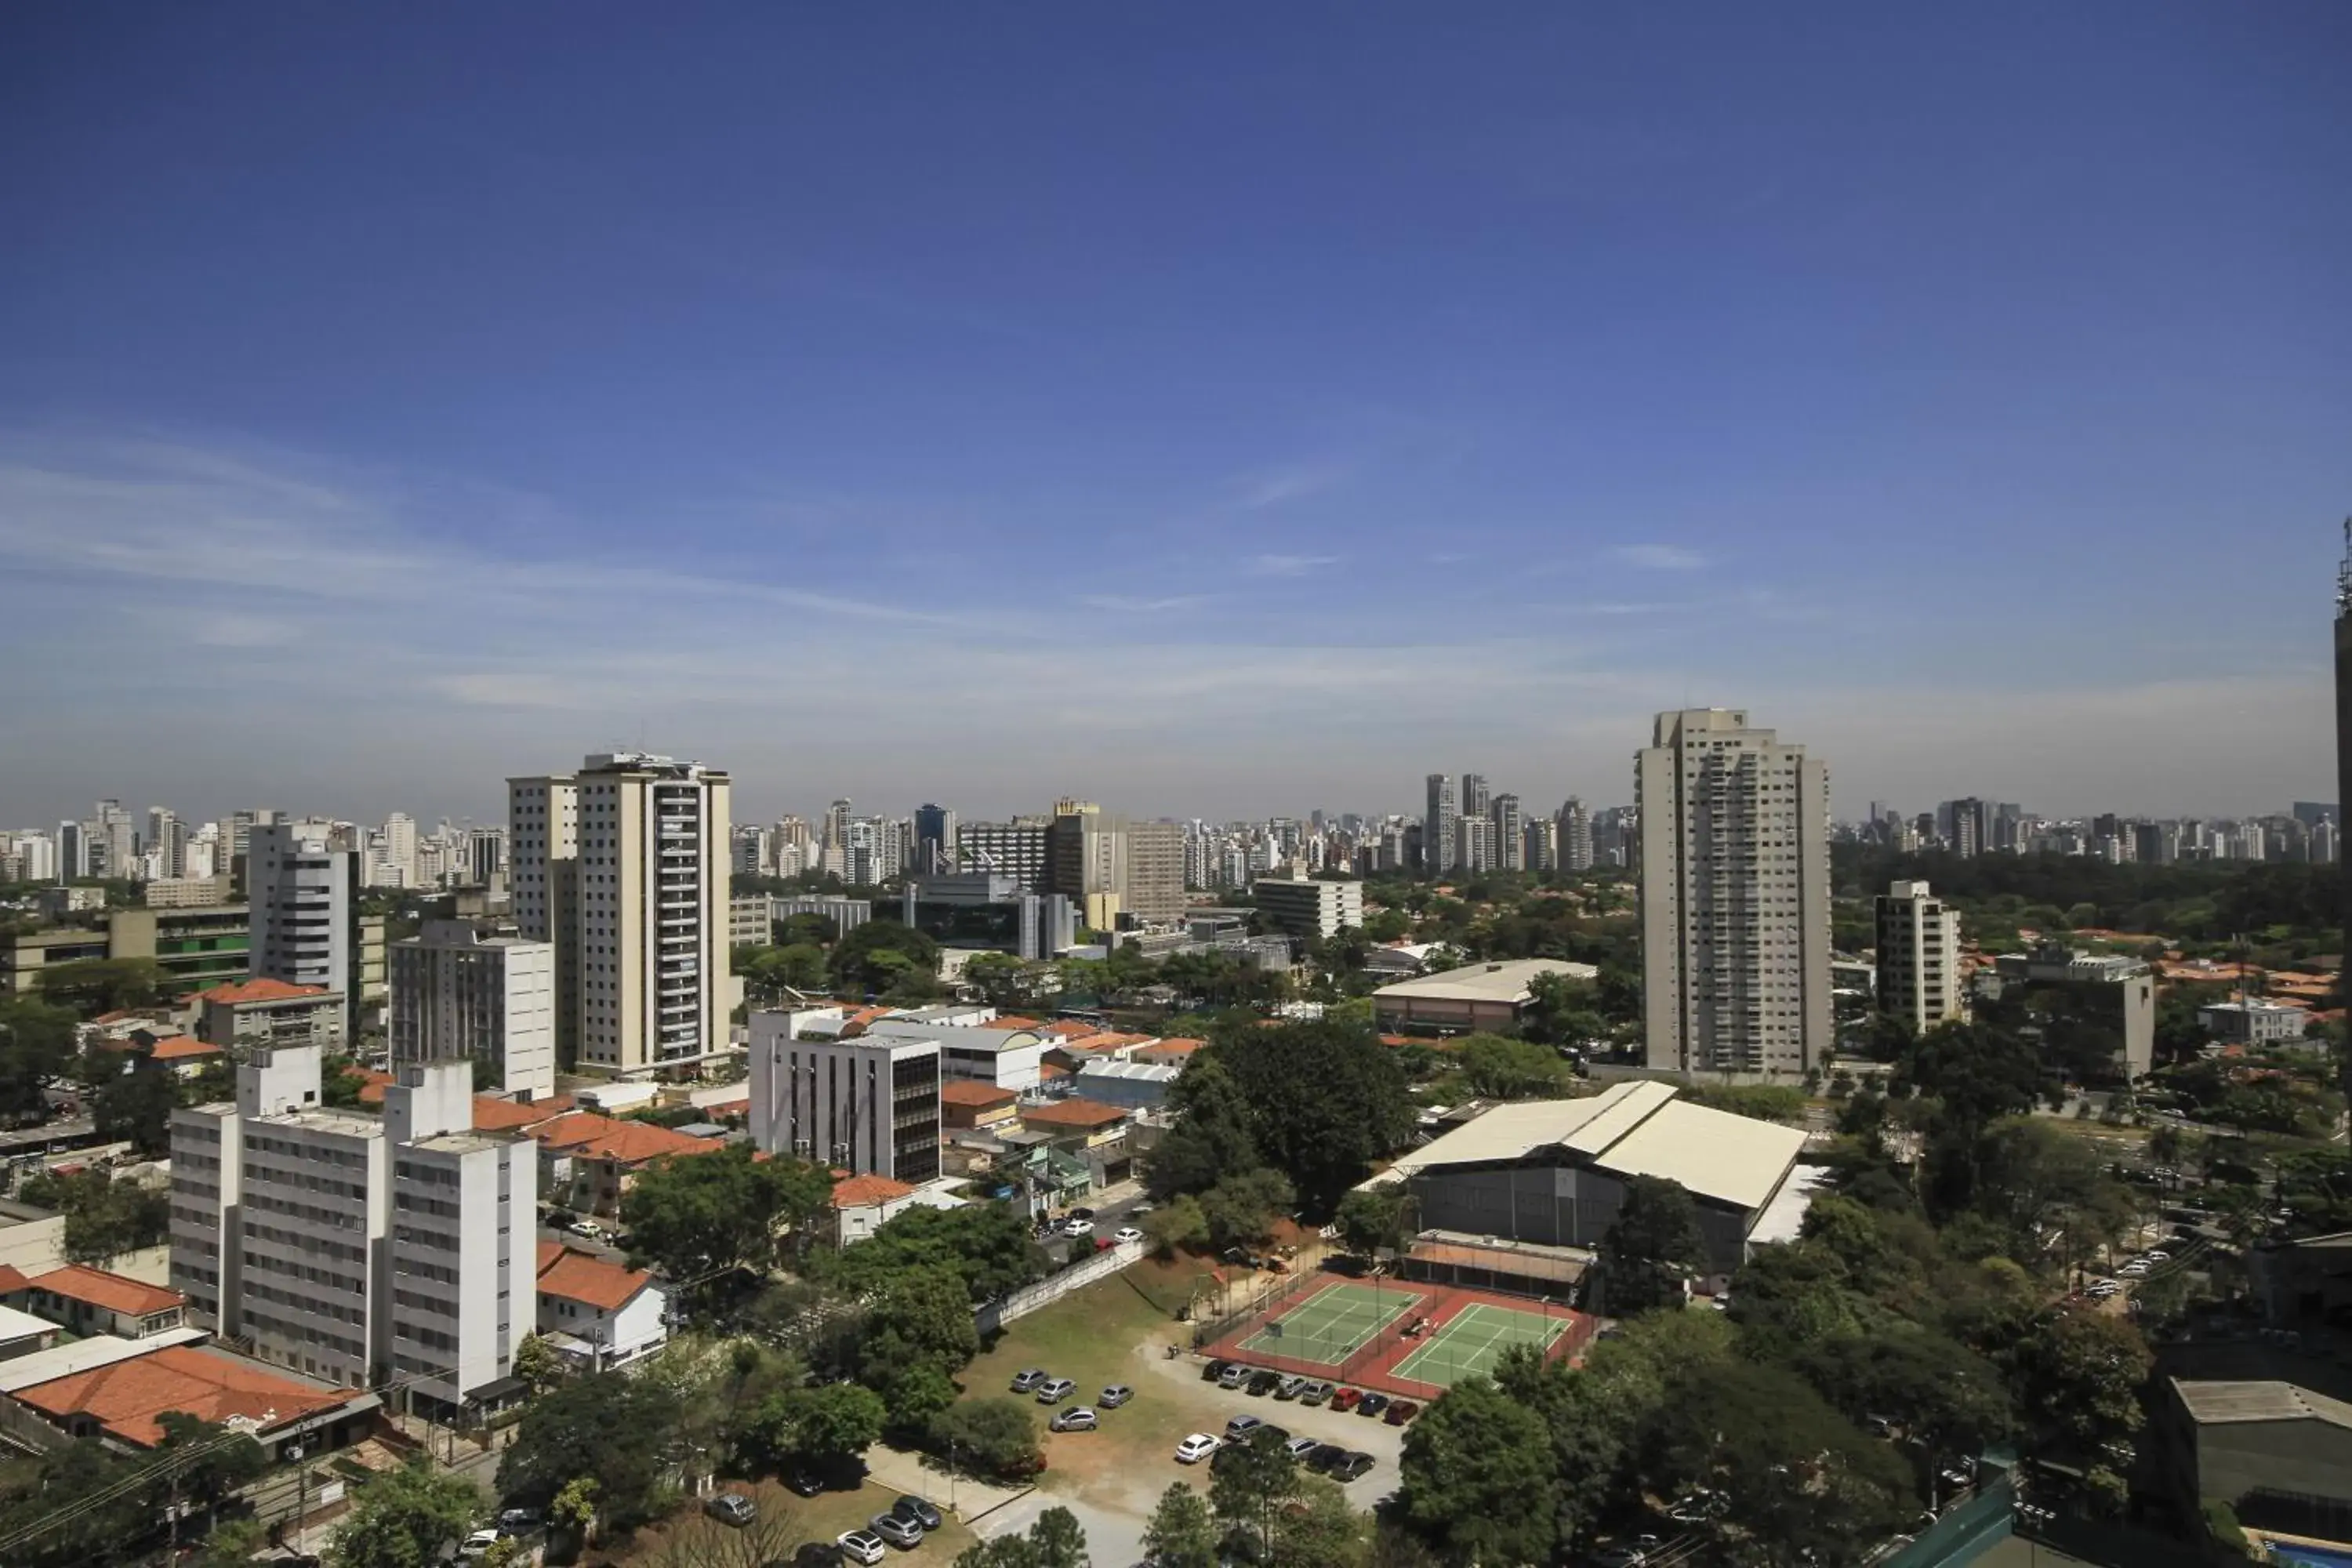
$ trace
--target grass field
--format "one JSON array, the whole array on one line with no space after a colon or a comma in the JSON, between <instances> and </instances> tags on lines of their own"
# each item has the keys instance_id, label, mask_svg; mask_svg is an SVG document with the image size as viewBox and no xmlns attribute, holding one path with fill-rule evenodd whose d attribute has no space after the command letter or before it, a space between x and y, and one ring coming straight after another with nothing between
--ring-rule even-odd
<instances>
[{"instance_id":1,"label":"grass field","mask_svg":"<svg viewBox=\"0 0 2352 1568\"><path fill-rule=\"evenodd\" d=\"M1523 1343L1545 1349L1569 1330L1566 1319L1475 1301L1439 1328L1431 1339L1390 1371L1397 1378L1445 1387L1467 1378L1486 1374L1507 1349Z\"/></svg>"},{"instance_id":2,"label":"grass field","mask_svg":"<svg viewBox=\"0 0 2352 1568\"><path fill-rule=\"evenodd\" d=\"M1337 1370L1357 1351L1400 1317L1419 1307L1424 1298L1416 1292L1396 1288L1381 1289L1344 1281L1324 1288L1255 1331L1237 1347L1244 1353L1292 1359Z\"/></svg>"}]
</instances>

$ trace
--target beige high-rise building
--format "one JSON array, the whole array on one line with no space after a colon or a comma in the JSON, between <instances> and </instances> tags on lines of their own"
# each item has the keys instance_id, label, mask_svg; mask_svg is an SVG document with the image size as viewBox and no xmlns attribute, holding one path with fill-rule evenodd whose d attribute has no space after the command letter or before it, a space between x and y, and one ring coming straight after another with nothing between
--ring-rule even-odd
<instances>
[{"instance_id":1,"label":"beige high-rise building","mask_svg":"<svg viewBox=\"0 0 2352 1568\"><path fill-rule=\"evenodd\" d=\"M1906 1019L1916 1034L1967 1015L1960 963L1959 912L1933 896L1927 881L1897 881L1874 900L1878 1010Z\"/></svg>"},{"instance_id":2,"label":"beige high-rise building","mask_svg":"<svg viewBox=\"0 0 2352 1568\"><path fill-rule=\"evenodd\" d=\"M1174 823L1136 821L1102 811L1092 803L1066 799L1057 802L1046 836L1046 890L1068 896L1087 926L1098 931L1114 930L1121 914L1143 922L1166 922L1181 918L1185 906L1183 829Z\"/></svg>"},{"instance_id":3,"label":"beige high-rise building","mask_svg":"<svg viewBox=\"0 0 2352 1568\"><path fill-rule=\"evenodd\" d=\"M727 773L646 752L589 756L578 774L509 780L515 915L520 936L555 943L559 1055L583 1069L634 1075L695 1064L723 1050L739 987L729 972L730 783Z\"/></svg>"},{"instance_id":4,"label":"beige high-rise building","mask_svg":"<svg viewBox=\"0 0 2352 1568\"><path fill-rule=\"evenodd\" d=\"M1751 1077L1795 1078L1831 1055L1832 1041L1827 765L1768 730L1750 728L1746 711L1717 709L1661 713L1655 718L1653 744L1636 754L1648 1065L1654 1068Z\"/></svg>"}]
</instances>

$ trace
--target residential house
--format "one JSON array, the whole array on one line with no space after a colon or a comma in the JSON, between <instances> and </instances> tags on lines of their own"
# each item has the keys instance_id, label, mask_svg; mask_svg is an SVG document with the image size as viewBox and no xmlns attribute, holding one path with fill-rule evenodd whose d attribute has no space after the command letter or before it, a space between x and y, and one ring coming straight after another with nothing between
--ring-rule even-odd
<instances>
[{"instance_id":1,"label":"residential house","mask_svg":"<svg viewBox=\"0 0 2352 1568\"><path fill-rule=\"evenodd\" d=\"M659 1159L714 1153L725 1146L720 1142L687 1136L650 1122L619 1121L590 1111L574 1110L529 1128L529 1135L541 1146L540 1187L555 1203L582 1212L617 1216L623 1197L639 1173Z\"/></svg>"},{"instance_id":2,"label":"residential house","mask_svg":"<svg viewBox=\"0 0 2352 1568\"><path fill-rule=\"evenodd\" d=\"M38 1316L80 1336L105 1334L129 1340L138 1340L182 1327L187 1299L178 1292L86 1266L70 1265L33 1276L5 1296L6 1304Z\"/></svg>"},{"instance_id":3,"label":"residential house","mask_svg":"<svg viewBox=\"0 0 2352 1568\"><path fill-rule=\"evenodd\" d=\"M195 994L195 1034L200 1040L226 1048L245 1041L273 1047L319 1046L330 1050L341 1049L343 1037L345 994L320 985L293 984L271 978L254 978L213 987Z\"/></svg>"},{"instance_id":4,"label":"residential house","mask_svg":"<svg viewBox=\"0 0 2352 1568\"><path fill-rule=\"evenodd\" d=\"M595 1371L627 1364L658 1349L667 1339L667 1292L648 1271L632 1269L556 1242L541 1242L538 1249L537 1324L549 1345L582 1370Z\"/></svg>"},{"instance_id":5,"label":"residential house","mask_svg":"<svg viewBox=\"0 0 2352 1568\"><path fill-rule=\"evenodd\" d=\"M152 1449L164 1437L161 1416L176 1411L208 1422L234 1424L256 1438L272 1462L289 1457L286 1450L298 1440L309 1453L341 1447L365 1433L382 1402L373 1393L331 1388L211 1346L171 1343L40 1382L7 1387L0 1417L15 1427L29 1415L73 1437L94 1437L117 1449Z\"/></svg>"},{"instance_id":6,"label":"residential house","mask_svg":"<svg viewBox=\"0 0 2352 1568\"><path fill-rule=\"evenodd\" d=\"M940 1093L943 1126L950 1131L984 1130L1013 1122L1017 1117L1018 1097L1013 1091L974 1080L954 1079L941 1083Z\"/></svg>"}]
</instances>

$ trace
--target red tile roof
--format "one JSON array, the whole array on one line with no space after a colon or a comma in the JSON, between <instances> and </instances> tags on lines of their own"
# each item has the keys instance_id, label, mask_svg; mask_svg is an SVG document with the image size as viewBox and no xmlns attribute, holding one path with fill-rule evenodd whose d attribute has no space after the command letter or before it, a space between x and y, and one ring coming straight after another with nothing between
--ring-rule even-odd
<instances>
[{"instance_id":1,"label":"red tile roof","mask_svg":"<svg viewBox=\"0 0 2352 1568\"><path fill-rule=\"evenodd\" d=\"M518 1130L552 1120L573 1108L576 1102L572 1095L560 1095L529 1102L512 1101L491 1096L478 1095L473 1098L472 1126L476 1131L493 1131Z\"/></svg>"},{"instance_id":2,"label":"red tile roof","mask_svg":"<svg viewBox=\"0 0 2352 1568\"><path fill-rule=\"evenodd\" d=\"M162 1440L159 1415L176 1410L215 1423L236 1415L255 1420L264 1431L346 1402L352 1394L301 1384L211 1352L185 1345L165 1347L101 1367L15 1391L13 1398L56 1418L88 1415L124 1440L150 1447Z\"/></svg>"},{"instance_id":3,"label":"red tile roof","mask_svg":"<svg viewBox=\"0 0 2352 1568\"><path fill-rule=\"evenodd\" d=\"M295 984L269 978L254 978L241 982L227 984L197 993L196 1000L233 1005L240 1004L288 1000L329 994L326 987Z\"/></svg>"},{"instance_id":4,"label":"red tile roof","mask_svg":"<svg viewBox=\"0 0 2352 1568\"><path fill-rule=\"evenodd\" d=\"M221 1047L183 1036L156 1040L148 1053L152 1060L165 1062L181 1061L226 1054Z\"/></svg>"},{"instance_id":5,"label":"red tile roof","mask_svg":"<svg viewBox=\"0 0 2352 1568\"><path fill-rule=\"evenodd\" d=\"M1121 1108L1082 1098L1072 1098L1027 1109L1021 1113L1024 1123L1076 1128L1098 1128L1127 1120L1129 1112Z\"/></svg>"},{"instance_id":6,"label":"red tile roof","mask_svg":"<svg viewBox=\"0 0 2352 1568\"><path fill-rule=\"evenodd\" d=\"M71 1265L31 1278L30 1287L122 1314L145 1316L184 1305L185 1298L180 1293L86 1266Z\"/></svg>"},{"instance_id":7,"label":"red tile roof","mask_svg":"<svg viewBox=\"0 0 2352 1568\"><path fill-rule=\"evenodd\" d=\"M542 1244L537 1286L539 1293L585 1303L607 1311L617 1310L652 1282L649 1271L629 1269L597 1257L554 1244ZM556 1256L550 1261L544 1249L552 1245Z\"/></svg>"},{"instance_id":8,"label":"red tile roof","mask_svg":"<svg viewBox=\"0 0 2352 1568\"><path fill-rule=\"evenodd\" d=\"M1204 1039L1186 1037L1170 1037L1163 1038L1146 1047L1144 1052L1138 1054L1163 1053L1188 1056L1203 1047L1206 1043Z\"/></svg>"},{"instance_id":9,"label":"red tile roof","mask_svg":"<svg viewBox=\"0 0 2352 1568\"><path fill-rule=\"evenodd\" d=\"M941 1083L940 1092L942 1103L983 1109L1015 1103L1018 1097L1013 1091L968 1079L949 1079Z\"/></svg>"},{"instance_id":10,"label":"red tile roof","mask_svg":"<svg viewBox=\"0 0 2352 1568\"><path fill-rule=\"evenodd\" d=\"M29 1282L27 1277L13 1266L0 1264L0 1297L27 1288Z\"/></svg>"},{"instance_id":11,"label":"red tile roof","mask_svg":"<svg viewBox=\"0 0 2352 1568\"><path fill-rule=\"evenodd\" d=\"M875 1173L865 1173L847 1177L835 1184L831 1196L832 1206L837 1209L875 1205L910 1195L917 1190L913 1185Z\"/></svg>"},{"instance_id":12,"label":"red tile roof","mask_svg":"<svg viewBox=\"0 0 2352 1568\"><path fill-rule=\"evenodd\" d=\"M528 1130L530 1136L550 1149L567 1151L582 1156L633 1165L670 1155L696 1155L717 1152L726 1146L718 1140L691 1137L648 1122L618 1121L592 1112L574 1110Z\"/></svg>"}]
</instances>

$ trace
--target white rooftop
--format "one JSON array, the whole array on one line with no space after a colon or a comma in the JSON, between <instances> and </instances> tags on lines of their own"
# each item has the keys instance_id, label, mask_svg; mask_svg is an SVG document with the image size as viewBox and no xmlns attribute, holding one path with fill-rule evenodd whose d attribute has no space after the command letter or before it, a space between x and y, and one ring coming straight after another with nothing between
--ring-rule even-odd
<instances>
[{"instance_id":1,"label":"white rooftop","mask_svg":"<svg viewBox=\"0 0 2352 1568\"><path fill-rule=\"evenodd\" d=\"M205 1331L189 1326L130 1340L109 1335L95 1336L21 1356L0 1361L0 1393L9 1393L142 1355L165 1347L198 1342L210 1337Z\"/></svg>"},{"instance_id":2,"label":"white rooftop","mask_svg":"<svg viewBox=\"0 0 2352 1568\"><path fill-rule=\"evenodd\" d=\"M14 1308L0 1306L0 1345L57 1331L57 1325L38 1317Z\"/></svg>"},{"instance_id":3,"label":"white rooftop","mask_svg":"<svg viewBox=\"0 0 2352 1568\"><path fill-rule=\"evenodd\" d=\"M1371 1180L1381 1184L1438 1166L1511 1163L1555 1148L1611 1173L1672 1179L1695 1194L1750 1210L1762 1208L1780 1188L1806 1142L1803 1130L1699 1107L1678 1099L1672 1084L1642 1080L1622 1083L1590 1099L1518 1102L1496 1106L1401 1159Z\"/></svg>"},{"instance_id":4,"label":"white rooftop","mask_svg":"<svg viewBox=\"0 0 2352 1568\"><path fill-rule=\"evenodd\" d=\"M1380 986L1373 994L1376 998L1519 1004L1527 999L1531 984L1539 974L1557 973L1576 981L1595 981L1600 973L1595 966L1555 959L1531 959L1475 964Z\"/></svg>"}]
</instances>

